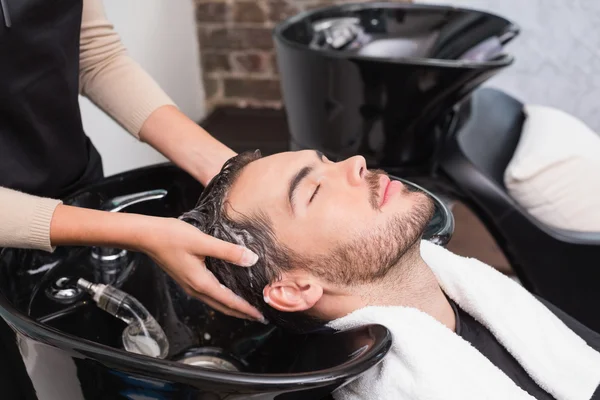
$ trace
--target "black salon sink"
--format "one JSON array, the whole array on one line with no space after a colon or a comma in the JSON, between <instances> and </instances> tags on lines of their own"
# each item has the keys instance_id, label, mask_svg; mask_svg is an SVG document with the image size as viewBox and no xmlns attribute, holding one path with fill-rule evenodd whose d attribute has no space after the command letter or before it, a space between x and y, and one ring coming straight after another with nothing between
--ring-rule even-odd
<instances>
[{"instance_id":1,"label":"black salon sink","mask_svg":"<svg viewBox=\"0 0 600 400\"><path fill-rule=\"evenodd\" d=\"M15 362L15 368L24 364L33 387L32 398L49 399L95 399L136 398L133 394L146 398L195 399L297 399L325 399L335 388L359 375L382 360L391 345L390 333L383 326L373 325L338 333L320 332L302 335L287 333L275 327L236 319L217 312L188 295L145 254L81 247L60 247L52 254L39 251L5 249L0 256L0 314L15 332L23 361ZM166 164L136 170L108 178L66 198L65 203L88 208L110 208L119 203L110 200L126 195L137 195L139 199L121 211L175 217L194 207L202 188L194 179L174 166ZM169 351L165 360L126 352L120 339L125 324L97 307L87 294L76 291L72 283L76 277L90 281L110 283L139 300L163 328L169 342ZM437 210L425 236L444 245L453 231L453 216L437 197Z\"/></svg>"},{"instance_id":2,"label":"black salon sink","mask_svg":"<svg viewBox=\"0 0 600 400\"><path fill-rule=\"evenodd\" d=\"M277 25L273 33L284 102L290 130L290 149L319 149L333 160L344 159L357 154L365 156L369 168L380 168L401 176L426 175L435 169L438 154L450 129L453 107L472 93L476 88L513 62L513 57L505 53L503 47L518 34L518 29L512 22L497 15L458 7L425 5L406 2L365 2L338 5L311 10L294 16Z\"/></svg>"}]
</instances>

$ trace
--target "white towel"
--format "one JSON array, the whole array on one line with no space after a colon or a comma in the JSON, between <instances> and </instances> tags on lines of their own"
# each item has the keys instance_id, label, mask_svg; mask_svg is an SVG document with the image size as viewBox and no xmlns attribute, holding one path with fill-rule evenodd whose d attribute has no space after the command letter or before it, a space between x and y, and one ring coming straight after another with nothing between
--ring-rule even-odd
<instances>
[{"instance_id":1,"label":"white towel","mask_svg":"<svg viewBox=\"0 0 600 400\"><path fill-rule=\"evenodd\" d=\"M443 248L426 241L421 242L421 256L433 271L445 293L464 310L485 326L522 366L535 382L558 400L589 400L600 383L600 354L591 348L531 294L511 279L478 260L458 256ZM328 324L335 329L345 329L371 323L383 324L391 331L393 339L392 348L382 362L336 392L333 397L338 400L430 400L533 399L470 344L431 316L414 308L392 306L388 307L366 307Z\"/></svg>"}]
</instances>

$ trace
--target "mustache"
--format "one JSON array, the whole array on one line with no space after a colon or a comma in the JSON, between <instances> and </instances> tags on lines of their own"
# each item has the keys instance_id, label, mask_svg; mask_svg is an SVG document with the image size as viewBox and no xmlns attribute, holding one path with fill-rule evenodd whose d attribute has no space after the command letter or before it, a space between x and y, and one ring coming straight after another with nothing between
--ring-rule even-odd
<instances>
[{"instance_id":1,"label":"mustache","mask_svg":"<svg viewBox=\"0 0 600 400\"><path fill-rule=\"evenodd\" d=\"M370 194L369 199L370 204L374 210L379 210L379 193L380 185L379 183L380 175L388 175L386 172L380 169L368 169L368 174L365 178L366 182L367 182Z\"/></svg>"}]
</instances>

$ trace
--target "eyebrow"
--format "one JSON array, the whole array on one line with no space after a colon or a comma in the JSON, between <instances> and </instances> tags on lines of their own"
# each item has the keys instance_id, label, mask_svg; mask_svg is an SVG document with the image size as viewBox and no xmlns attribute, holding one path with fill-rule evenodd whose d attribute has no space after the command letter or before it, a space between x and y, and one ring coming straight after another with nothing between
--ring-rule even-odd
<instances>
[{"instance_id":1,"label":"eyebrow","mask_svg":"<svg viewBox=\"0 0 600 400\"><path fill-rule=\"evenodd\" d=\"M296 191L299 187L302 180L304 179L313 171L314 167L312 166L305 166L296 173L290 181L288 192L288 200L293 215L295 212L294 203L293 201ZM323 161L324 156L322 152L315 150L314 152L316 156L319 160Z\"/></svg>"}]
</instances>

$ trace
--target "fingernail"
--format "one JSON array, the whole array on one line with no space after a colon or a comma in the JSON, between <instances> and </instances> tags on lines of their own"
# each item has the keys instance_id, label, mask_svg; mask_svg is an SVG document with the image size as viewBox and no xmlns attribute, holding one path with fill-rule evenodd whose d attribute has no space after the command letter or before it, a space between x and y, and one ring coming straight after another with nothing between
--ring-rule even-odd
<instances>
[{"instance_id":1,"label":"fingernail","mask_svg":"<svg viewBox=\"0 0 600 400\"><path fill-rule=\"evenodd\" d=\"M241 266L249 267L254 265L258 260L258 255L257 255L249 249L245 249L241 260Z\"/></svg>"},{"instance_id":2,"label":"fingernail","mask_svg":"<svg viewBox=\"0 0 600 400\"><path fill-rule=\"evenodd\" d=\"M265 318L263 317L258 321L265 325L268 325L269 323L269 321Z\"/></svg>"}]
</instances>

